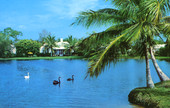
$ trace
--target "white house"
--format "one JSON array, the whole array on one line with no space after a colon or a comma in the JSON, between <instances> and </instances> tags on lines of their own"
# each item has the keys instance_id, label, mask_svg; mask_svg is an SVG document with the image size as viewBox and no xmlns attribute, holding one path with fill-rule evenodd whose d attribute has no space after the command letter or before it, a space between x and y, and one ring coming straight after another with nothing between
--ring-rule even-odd
<instances>
[{"instance_id":1,"label":"white house","mask_svg":"<svg viewBox=\"0 0 170 108\"><path fill-rule=\"evenodd\" d=\"M16 47L13 45L11 45L10 51L12 54L16 54Z\"/></svg>"},{"instance_id":2,"label":"white house","mask_svg":"<svg viewBox=\"0 0 170 108\"><path fill-rule=\"evenodd\" d=\"M62 38L61 37L60 42L55 42L57 47L53 47L55 57L56 56L61 56L66 55L66 50L67 48L65 47L69 46L69 43L65 41L64 42ZM48 45L45 43L44 45L40 47L40 53L51 53L51 49L45 47Z\"/></svg>"},{"instance_id":3,"label":"white house","mask_svg":"<svg viewBox=\"0 0 170 108\"><path fill-rule=\"evenodd\" d=\"M163 48L167 45L165 44L158 44L153 46L153 51L155 52L159 50L161 48Z\"/></svg>"}]
</instances>

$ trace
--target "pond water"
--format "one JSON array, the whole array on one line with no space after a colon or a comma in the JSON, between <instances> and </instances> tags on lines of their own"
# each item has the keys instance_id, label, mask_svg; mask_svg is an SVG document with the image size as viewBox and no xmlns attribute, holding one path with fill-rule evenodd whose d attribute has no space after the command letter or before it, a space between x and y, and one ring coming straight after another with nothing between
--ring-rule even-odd
<instances>
[{"instance_id":1,"label":"pond water","mask_svg":"<svg viewBox=\"0 0 170 108\"><path fill-rule=\"evenodd\" d=\"M128 102L128 95L131 90L137 87L141 87L146 86L145 75L145 60L137 60L131 59L123 60L119 62L115 65L111 64L110 67L106 68L104 72L97 78L88 78L84 80L88 67L88 61L82 60L75 60L57 59L54 60L31 60L15 61L17 60L9 61L0 61L0 108L7 108L5 107L14 108L44 108L56 107L59 108L92 108L138 108L138 106L133 105ZM164 72L170 77L170 62L162 60L163 61L158 61L158 63ZM151 73L154 83L159 82L159 80L153 66L151 62ZM61 81L60 87L57 85L53 85L53 80L57 80L60 75ZM74 74L75 82L68 82L66 79L72 76ZM24 77L28 71L30 74L30 79L25 81Z\"/></svg>"}]
</instances>

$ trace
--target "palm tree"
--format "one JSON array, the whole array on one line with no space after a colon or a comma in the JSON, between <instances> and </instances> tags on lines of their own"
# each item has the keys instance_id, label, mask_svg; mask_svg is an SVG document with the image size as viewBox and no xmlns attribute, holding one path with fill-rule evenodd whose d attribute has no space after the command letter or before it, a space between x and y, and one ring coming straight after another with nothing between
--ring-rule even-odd
<instances>
[{"instance_id":1,"label":"palm tree","mask_svg":"<svg viewBox=\"0 0 170 108\"><path fill-rule=\"evenodd\" d=\"M45 48L50 48L51 50L51 57L53 54L53 47L57 46L56 45L55 41L56 43L55 38L55 36L48 35L44 40L45 42L48 46Z\"/></svg>"},{"instance_id":2,"label":"palm tree","mask_svg":"<svg viewBox=\"0 0 170 108\"><path fill-rule=\"evenodd\" d=\"M162 72L162 71L157 63L153 53L152 47L150 47L150 52L152 61L155 68L159 77L161 81L166 81L170 79Z\"/></svg>"},{"instance_id":3,"label":"palm tree","mask_svg":"<svg viewBox=\"0 0 170 108\"><path fill-rule=\"evenodd\" d=\"M145 6L146 14L150 14L150 15L149 19L150 18L152 22L153 23L158 26L159 31L164 33L164 36L167 38L169 38L170 28L170 22L169 17L164 15L165 10L169 10L167 9L170 8L169 3L170 1L168 0L149 0L148 2L144 1L145 5L143 6ZM154 55L152 48L153 43L152 45L151 43L149 48L152 61L154 66L161 81L163 81L170 80L162 71L157 63L155 58ZM166 17L163 17L164 16Z\"/></svg>"},{"instance_id":4,"label":"palm tree","mask_svg":"<svg viewBox=\"0 0 170 108\"><path fill-rule=\"evenodd\" d=\"M148 49L145 43L145 53L146 67L146 77L147 83L147 87L152 88L154 87L154 85L150 72L149 60L148 55Z\"/></svg>"},{"instance_id":5,"label":"palm tree","mask_svg":"<svg viewBox=\"0 0 170 108\"><path fill-rule=\"evenodd\" d=\"M160 32L160 28L159 30L158 26L160 18L159 18L157 13L155 17L154 14L155 5L154 6L155 1L160 2L159 0L151 0L154 2L153 3L146 0L111 0L117 9L113 9L109 8L101 9L97 11L90 10L86 12L82 12L76 19L76 21L72 24L82 25L88 28L92 25L98 26L99 25L106 25L110 26L108 29L100 33L98 33L87 38L84 40L90 40L91 38L95 38L97 42L97 40L101 40L106 37L110 37L110 42L105 48L100 50L93 55L90 59L90 65L88 70L87 75L94 76L98 77L97 76L104 70L105 66L112 62L116 63L118 60L121 51L119 46L120 46L122 42L124 42L130 44L138 44L140 40L144 41L139 44L144 47L145 50L140 49L139 51L141 51L145 52L146 66L147 83L147 87L151 88L155 86L154 85L153 82L151 78L149 66L148 51L149 47L152 46L152 41L154 41L154 36L156 36L161 33ZM165 12L170 8L166 5L170 3L169 2L168 0L161 0L163 1L161 5L165 6L167 8L163 10L160 12ZM159 10L160 6L156 9ZM149 14L149 13L153 13L153 14Z\"/></svg>"},{"instance_id":6,"label":"palm tree","mask_svg":"<svg viewBox=\"0 0 170 108\"><path fill-rule=\"evenodd\" d=\"M71 56L72 56L72 54L75 50L76 45L78 41L78 39L72 37L74 36L71 35L69 36L68 37L66 40L69 44L69 46L66 46L67 48L70 52Z\"/></svg>"}]
</instances>

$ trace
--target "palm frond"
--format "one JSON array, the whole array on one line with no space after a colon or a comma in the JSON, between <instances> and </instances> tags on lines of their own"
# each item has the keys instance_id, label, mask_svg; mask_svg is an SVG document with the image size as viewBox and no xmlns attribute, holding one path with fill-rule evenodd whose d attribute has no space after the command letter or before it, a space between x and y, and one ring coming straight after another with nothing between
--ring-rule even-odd
<instances>
[{"instance_id":1,"label":"palm frond","mask_svg":"<svg viewBox=\"0 0 170 108\"><path fill-rule=\"evenodd\" d=\"M49 46L48 47L56 46L55 41L56 43L55 36L48 35L45 39L45 43Z\"/></svg>"},{"instance_id":2,"label":"palm frond","mask_svg":"<svg viewBox=\"0 0 170 108\"><path fill-rule=\"evenodd\" d=\"M154 23L158 23L161 19L162 17L166 15L166 12L168 12L170 8L169 0L147 0L142 3L144 12L146 14L147 12L148 17L150 20L156 22Z\"/></svg>"},{"instance_id":3,"label":"palm frond","mask_svg":"<svg viewBox=\"0 0 170 108\"><path fill-rule=\"evenodd\" d=\"M114 25L110 27L104 31L103 32L95 33L92 34L88 37L83 40L82 43L87 42L92 39L94 40L94 42L107 39L110 38L111 39L115 38L121 34L122 32L123 31L134 24L130 23L125 23L127 24L122 24Z\"/></svg>"},{"instance_id":4,"label":"palm frond","mask_svg":"<svg viewBox=\"0 0 170 108\"><path fill-rule=\"evenodd\" d=\"M74 25L80 25L80 24L88 28L88 27L94 25L92 26L108 25L112 25L113 23L117 23L126 22L124 21L128 20L121 16L121 14L117 11L119 10L108 8L104 8L106 9L102 9L97 11L90 10L86 12L81 12L79 17L77 17L75 21L71 24Z\"/></svg>"},{"instance_id":5,"label":"palm frond","mask_svg":"<svg viewBox=\"0 0 170 108\"><path fill-rule=\"evenodd\" d=\"M114 5L115 6L119 9L120 13L122 13L122 16L128 18L128 19L131 18L134 20L135 20L134 16L135 18L137 13L138 14L140 12L139 7L138 7L140 3L142 0L105 0L107 1L111 1Z\"/></svg>"},{"instance_id":6,"label":"palm frond","mask_svg":"<svg viewBox=\"0 0 170 108\"><path fill-rule=\"evenodd\" d=\"M162 30L162 32L164 35L165 36L170 37L170 23L166 23L160 26Z\"/></svg>"},{"instance_id":7,"label":"palm frond","mask_svg":"<svg viewBox=\"0 0 170 108\"><path fill-rule=\"evenodd\" d=\"M146 37L144 36L141 37L143 38L139 38L135 43L132 49L135 53L135 54L140 56L142 58L145 54L145 49L144 51L145 47L144 45L146 41Z\"/></svg>"},{"instance_id":8,"label":"palm frond","mask_svg":"<svg viewBox=\"0 0 170 108\"><path fill-rule=\"evenodd\" d=\"M170 16L167 16L162 18L163 19L165 23L170 23Z\"/></svg>"},{"instance_id":9,"label":"palm frond","mask_svg":"<svg viewBox=\"0 0 170 108\"><path fill-rule=\"evenodd\" d=\"M117 58L124 52L120 49L126 47L122 44L128 44L137 45L137 51L142 56L145 54L143 45L148 45L152 46L154 43L154 37L159 36L160 36L161 33L165 34L169 36L169 23L165 22L165 19L162 19L162 18L170 7L169 2L169 0L105 0L107 1L111 1L117 9L109 9L111 8L102 9L97 11L89 10L90 11L80 13L80 16L76 18L76 21L72 24L82 25L88 28L89 27L93 25L97 26L100 25L105 25L109 24L110 27L106 30L102 32L96 33L94 33L82 41L82 45L84 46L86 50L89 50L90 48L94 48L93 52L92 50L92 55L89 60L90 60L87 76L90 75L91 77L96 76L96 77L104 70L106 66L112 62L116 63L119 59ZM105 44L102 43L103 40L106 40Z\"/></svg>"},{"instance_id":10,"label":"palm frond","mask_svg":"<svg viewBox=\"0 0 170 108\"><path fill-rule=\"evenodd\" d=\"M88 77L89 73L91 77L95 76L97 77L102 71L109 62L112 61L116 62L118 60L117 57L119 55L115 48L117 44L116 42L128 33L125 33L121 35L114 39L104 50L97 52L98 53L96 56L96 54L90 58L91 62L90 60L90 64L87 74ZM114 54L110 54L113 53L113 49L115 53ZM115 57L112 57L112 59L111 59L111 55ZM109 56L107 56L108 54ZM109 59L107 58L109 57Z\"/></svg>"}]
</instances>

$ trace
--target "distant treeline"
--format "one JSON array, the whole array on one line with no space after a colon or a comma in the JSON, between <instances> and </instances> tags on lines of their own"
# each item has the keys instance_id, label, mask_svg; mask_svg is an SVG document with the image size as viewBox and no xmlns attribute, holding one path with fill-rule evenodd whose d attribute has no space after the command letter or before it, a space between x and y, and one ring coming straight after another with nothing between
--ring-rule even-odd
<instances>
[{"instance_id":1,"label":"distant treeline","mask_svg":"<svg viewBox=\"0 0 170 108\"><path fill-rule=\"evenodd\" d=\"M48 44L48 47L52 47L55 46L55 42L59 42L60 40L60 38L56 39L56 36L52 35L51 34L51 33L44 30L40 33L39 34L39 39L37 40L27 40L29 39L18 40L18 36L22 36L22 32L15 30L11 29L13 28L7 27L9 28L6 28L2 31L0 31L0 56L1 58L6 57L16 57L14 56L21 57L26 57L31 55L34 56L51 56L51 54L49 53L40 53L40 47L45 43L52 43L53 41L53 44ZM84 56L84 57L88 58L90 57L99 50L106 47L109 43L110 42L110 38L106 38L101 40L96 38L85 38L77 39L71 35L66 38L63 39L63 40L68 42L69 44L69 46L64 46L70 51L70 55ZM129 45L126 43L121 43L122 47L116 48L118 50L124 55L127 56L138 56L138 54L136 52L136 46ZM157 44L161 44L166 43L166 46L158 51L157 50L156 55L163 56L170 56L170 43L168 39L165 43L161 40L157 40ZM16 53L12 53L14 52L12 51L15 46L16 50ZM89 35L95 35L97 34L93 33Z\"/></svg>"}]
</instances>

